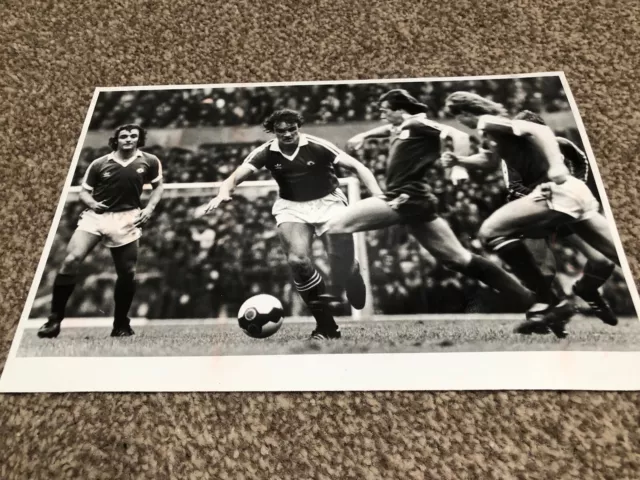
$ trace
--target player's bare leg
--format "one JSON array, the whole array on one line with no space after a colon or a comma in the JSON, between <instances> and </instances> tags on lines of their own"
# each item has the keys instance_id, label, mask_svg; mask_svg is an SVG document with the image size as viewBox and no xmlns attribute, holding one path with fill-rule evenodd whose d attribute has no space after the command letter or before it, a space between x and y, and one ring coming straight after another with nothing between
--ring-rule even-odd
<instances>
[{"instance_id":1,"label":"player's bare leg","mask_svg":"<svg viewBox=\"0 0 640 480\"><path fill-rule=\"evenodd\" d=\"M514 273L527 287L535 292L538 302L527 313L527 320L515 327L515 333L528 334L534 333L545 334L550 330L560 338L566 337L565 327L574 313L573 304L567 299L559 300L553 291L552 284L542 271L530 251L520 238L530 233L547 231L573 220L568 215L549 209L545 199L528 196L509 202L492 214L482 225L479 232L481 241L511 267Z\"/></svg>"},{"instance_id":2,"label":"player's bare leg","mask_svg":"<svg viewBox=\"0 0 640 480\"><path fill-rule=\"evenodd\" d=\"M136 289L135 276L138 253L138 242L137 240L129 244L111 249L111 254L114 261L117 277L114 292L114 301L115 305L113 329L110 335L115 337L130 336L135 333L130 326L130 321L128 314Z\"/></svg>"},{"instance_id":3,"label":"player's bare leg","mask_svg":"<svg viewBox=\"0 0 640 480\"><path fill-rule=\"evenodd\" d=\"M331 270L335 289L334 296L340 298L345 291L350 305L359 310L364 308L366 300L366 287L360 272L360 267L355 257L354 241L352 234L337 234L333 235L322 235L322 239L328 254L331 266Z\"/></svg>"},{"instance_id":4,"label":"player's bare leg","mask_svg":"<svg viewBox=\"0 0 640 480\"><path fill-rule=\"evenodd\" d=\"M591 312L606 324L613 326L617 325L618 319L613 311L599 292L600 287L607 281L615 269L615 263L610 260L578 236L574 234L565 238L566 243L574 247L586 257L587 261L581 278L574 284L572 289L574 294L581 298L589 305Z\"/></svg>"},{"instance_id":5,"label":"player's bare leg","mask_svg":"<svg viewBox=\"0 0 640 480\"><path fill-rule=\"evenodd\" d=\"M356 202L331 219L327 224L329 234L353 233L365 231L382 229L402 222L403 218L382 199L378 197L372 197Z\"/></svg>"},{"instance_id":6,"label":"player's bare leg","mask_svg":"<svg viewBox=\"0 0 640 480\"><path fill-rule=\"evenodd\" d=\"M515 275L523 282L526 287L535 292L540 302L552 304L558 301L552 291L550 279L541 269L527 246L522 240L523 233L539 230L543 231L565 221L569 218L564 214L550 210L544 201L535 201L530 197L524 197L506 204L496 211L484 221L478 233L481 241L511 267Z\"/></svg>"},{"instance_id":7,"label":"player's bare leg","mask_svg":"<svg viewBox=\"0 0 640 480\"><path fill-rule=\"evenodd\" d=\"M65 310L69 299L75 287L77 280L77 274L80 266L86 257L95 247L100 241L101 237L81 230L76 230L67 246L66 255L55 279L54 283L51 306L51 313L48 320L38 331L39 338L56 338L60 332L60 325L65 316Z\"/></svg>"},{"instance_id":8,"label":"player's bare leg","mask_svg":"<svg viewBox=\"0 0 640 480\"><path fill-rule=\"evenodd\" d=\"M499 266L484 258L473 254L464 248L445 220L441 218L437 218L429 223L410 225L410 231L424 248L425 248L446 267L482 282L497 291L518 300L523 309L529 308L535 301L535 295Z\"/></svg>"},{"instance_id":9,"label":"player's bare leg","mask_svg":"<svg viewBox=\"0 0 640 480\"><path fill-rule=\"evenodd\" d=\"M330 306L320 297L326 293L326 288L324 280L313 264L311 257L311 245L314 233L314 226L302 223L286 222L278 225L278 233L290 267L293 275L295 287L303 300L308 306L317 323L317 327L312 334L312 338L323 339L340 338L341 334L330 310Z\"/></svg>"},{"instance_id":10,"label":"player's bare leg","mask_svg":"<svg viewBox=\"0 0 640 480\"><path fill-rule=\"evenodd\" d=\"M576 223L571 226L572 230L584 240L588 244L617 265L620 266L620 262L608 222L604 216L600 214L596 214L589 218Z\"/></svg>"}]
</instances>

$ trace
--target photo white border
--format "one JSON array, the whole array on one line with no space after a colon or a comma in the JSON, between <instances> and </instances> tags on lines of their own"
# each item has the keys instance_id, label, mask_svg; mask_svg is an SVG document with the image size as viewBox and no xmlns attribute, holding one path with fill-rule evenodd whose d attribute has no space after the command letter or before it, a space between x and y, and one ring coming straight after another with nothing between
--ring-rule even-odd
<instances>
[{"instance_id":1,"label":"photo white border","mask_svg":"<svg viewBox=\"0 0 640 480\"><path fill-rule=\"evenodd\" d=\"M0 392L165 392L188 391L335 391L404 390L640 390L640 373L635 373L631 366L640 363L640 352L588 352L584 351L433 353L264 355L200 357L18 357L17 352L55 236L99 94L112 91L172 90L210 88L250 88L272 86L325 85L510 79L555 76L560 78L588 156L614 238L621 265L636 311L640 311L640 300L588 136L564 71L472 76L317 81L97 87L94 92L50 229L0 380Z\"/></svg>"}]
</instances>

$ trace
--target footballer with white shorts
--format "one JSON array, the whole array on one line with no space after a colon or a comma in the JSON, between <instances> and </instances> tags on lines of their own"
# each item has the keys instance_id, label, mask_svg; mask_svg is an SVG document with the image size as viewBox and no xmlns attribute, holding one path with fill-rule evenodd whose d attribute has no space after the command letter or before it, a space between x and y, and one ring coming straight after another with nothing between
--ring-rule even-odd
<instances>
[{"instance_id":1,"label":"footballer with white shorts","mask_svg":"<svg viewBox=\"0 0 640 480\"><path fill-rule=\"evenodd\" d=\"M340 188L335 168L338 165L355 172L373 196L382 193L372 172L361 163L328 141L299 131L303 123L303 116L296 111L284 109L273 113L263 123L264 130L276 136L253 150L231 176L224 181L217 196L210 201L204 212L210 212L224 202L230 201L234 188L262 168L268 169L279 187L279 197L273 205L272 212L276 220L279 236L293 274L295 287L315 318L317 325L310 338L322 340L340 338L341 333L334 319L324 280L313 264L311 253L312 242L315 236L321 238L330 257L333 282L336 288L333 297L339 292L345 291L350 304L358 310L365 306L366 290L354 252L354 243L352 235L348 234L326 237L326 222L347 207L348 200Z\"/></svg>"},{"instance_id":2,"label":"footballer with white shorts","mask_svg":"<svg viewBox=\"0 0 640 480\"><path fill-rule=\"evenodd\" d=\"M611 274L619 260L606 218L600 212L600 204L587 183L588 163L583 153L571 142L555 135L540 116L525 110L511 120L502 105L473 93L461 91L453 93L445 100L445 112L470 128L477 128L482 138L483 148L480 153L467 157L445 153L442 158L444 166L458 165L475 168L497 168L501 163L510 200L484 221L479 234L485 245L501 257L526 286L535 291L540 299L542 315L533 317L515 329L520 333L546 333L550 330L559 337L567 336L563 328L574 312L573 302L569 298L558 301L527 247L522 242L522 238L543 238L553 233L564 236L584 253L588 260L583 276L574 287L574 293L585 300L605 323L612 325L617 323L615 316L598 291Z\"/></svg>"},{"instance_id":3,"label":"footballer with white shorts","mask_svg":"<svg viewBox=\"0 0 640 480\"><path fill-rule=\"evenodd\" d=\"M128 314L135 292L135 274L138 252L138 241L141 236L141 226L148 221L161 198L163 190L162 167L158 157L138 149L145 145L146 130L135 124L118 126L108 143L112 152L93 161L89 166L83 179L80 200L88 207L82 213L75 231L67 247L66 255L59 269L54 282L50 317L37 333L40 338L54 338L59 335L67 304L76 284L79 267L90 252L100 243L110 249L115 266L117 277L114 292L115 307L112 337L133 336ZM140 205L144 184L151 184L153 191L145 208Z\"/></svg>"}]
</instances>

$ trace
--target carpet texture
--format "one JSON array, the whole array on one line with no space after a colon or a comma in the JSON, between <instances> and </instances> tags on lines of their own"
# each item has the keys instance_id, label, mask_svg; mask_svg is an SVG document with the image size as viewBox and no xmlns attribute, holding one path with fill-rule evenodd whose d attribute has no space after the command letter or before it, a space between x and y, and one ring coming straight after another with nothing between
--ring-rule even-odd
<instances>
[{"instance_id":1,"label":"carpet texture","mask_svg":"<svg viewBox=\"0 0 640 480\"><path fill-rule=\"evenodd\" d=\"M0 137L0 242L2 249L0 284L0 364L4 364L47 234L95 86L344 79L494 74L565 70L584 119L634 275L640 279L640 242L638 132L640 127L638 75L640 4L634 1L504 1L500 2L297 0L230 1L176 0L131 2L4 0L0 25L0 122L3 133ZM0 414L0 479L70 478L77 479L179 478L184 479L448 479L567 478L640 479L640 396L635 393L541 392L383 393L245 394L126 394L2 395Z\"/></svg>"}]
</instances>

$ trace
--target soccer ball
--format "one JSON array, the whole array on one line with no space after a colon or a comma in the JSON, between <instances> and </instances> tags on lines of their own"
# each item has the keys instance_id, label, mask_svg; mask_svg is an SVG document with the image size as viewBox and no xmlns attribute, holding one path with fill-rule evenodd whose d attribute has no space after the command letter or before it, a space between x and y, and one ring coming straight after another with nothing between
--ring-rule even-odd
<instances>
[{"instance_id":1,"label":"soccer ball","mask_svg":"<svg viewBox=\"0 0 640 480\"><path fill-rule=\"evenodd\" d=\"M276 298L270 295L264 294L259 294L248 299L242 304L238 312L238 323L243 332L249 336L255 338L266 338L274 334L280 329L284 318L283 307L280 301Z\"/></svg>"}]
</instances>

